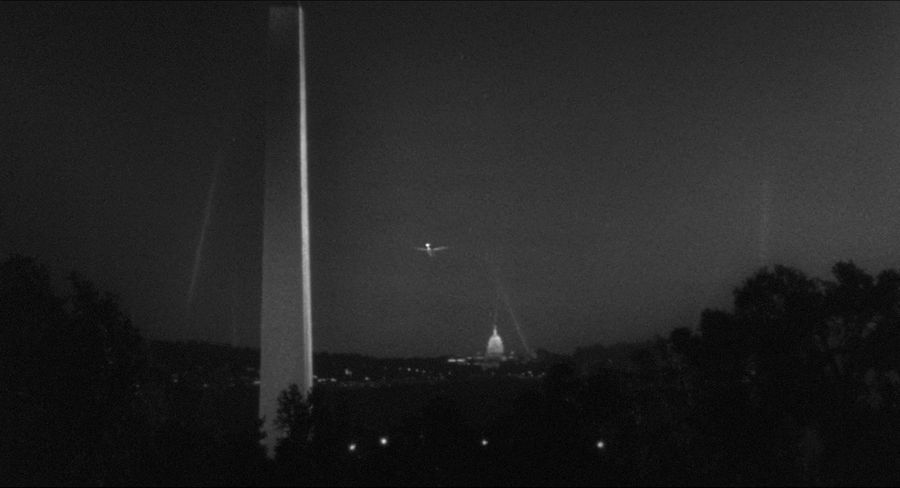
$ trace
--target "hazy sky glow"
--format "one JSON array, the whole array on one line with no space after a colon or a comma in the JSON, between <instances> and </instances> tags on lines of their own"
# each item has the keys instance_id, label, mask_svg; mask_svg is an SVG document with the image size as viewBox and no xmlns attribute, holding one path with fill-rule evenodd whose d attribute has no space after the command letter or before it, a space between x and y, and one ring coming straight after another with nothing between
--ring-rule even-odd
<instances>
[{"instance_id":1,"label":"hazy sky glow","mask_svg":"<svg viewBox=\"0 0 900 488\"><path fill-rule=\"evenodd\" d=\"M851 258L871 273L900 266L900 4L601 4L465 3L389 4L355 3L306 5L309 99L315 349L378 355L471 354L485 346L498 296L484 256L493 262L531 347L569 353L575 346L644 338L697 322L703 307L730 307L730 291L766 258L824 278L834 261ZM0 251L36 255L58 272L74 268L121 295L138 326L152 337L191 338L256 345L262 186L265 9L256 4L2 4L0 13L0 192ZM190 310L186 303L209 198L212 202ZM501 313L499 330L508 349L522 350L508 316ZM413 249L427 242L452 248L431 259Z\"/></svg>"}]
</instances>

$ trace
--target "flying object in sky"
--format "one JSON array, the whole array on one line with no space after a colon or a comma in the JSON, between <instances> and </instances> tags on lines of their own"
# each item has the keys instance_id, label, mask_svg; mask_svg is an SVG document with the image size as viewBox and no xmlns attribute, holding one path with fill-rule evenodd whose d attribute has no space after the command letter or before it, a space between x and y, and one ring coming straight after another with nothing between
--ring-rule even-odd
<instances>
[{"instance_id":1,"label":"flying object in sky","mask_svg":"<svg viewBox=\"0 0 900 488\"><path fill-rule=\"evenodd\" d=\"M426 252L429 257L433 258L436 252L442 251L448 249L448 246L444 246L432 247L430 243L425 243L425 248L420 247L414 248L418 251Z\"/></svg>"}]
</instances>

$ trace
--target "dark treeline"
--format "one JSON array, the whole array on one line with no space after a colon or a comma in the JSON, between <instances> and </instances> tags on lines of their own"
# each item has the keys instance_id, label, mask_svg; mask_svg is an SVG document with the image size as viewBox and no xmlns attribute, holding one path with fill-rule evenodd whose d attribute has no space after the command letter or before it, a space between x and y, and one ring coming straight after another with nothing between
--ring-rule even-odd
<instances>
[{"instance_id":1,"label":"dark treeline","mask_svg":"<svg viewBox=\"0 0 900 488\"><path fill-rule=\"evenodd\" d=\"M174 484L221 485L255 481L263 455L256 412L256 396L252 389L198 389L191 381L171 382L172 371L151 361L151 350L121 309L116 296L98 291L90 282L73 273L68 276L66 293L56 290L49 271L33 259L16 255L0 263L0 431L0 485L86 485L131 484L170 485Z\"/></svg>"},{"instance_id":2,"label":"dark treeline","mask_svg":"<svg viewBox=\"0 0 900 488\"><path fill-rule=\"evenodd\" d=\"M346 418L336 399L353 397L354 391L317 388L307 400L295 390L284 391L279 421L284 433L274 460L268 460L260 445L256 389L237 380L255 365L251 351L216 349L201 345L151 345L142 339L112 294L102 293L76 273L69 276L65 293L54 289L49 271L28 257L12 256L0 264L0 479L7 485L250 485L385 484L408 485L775 485L894 485L900 478L900 273L889 269L873 277L849 262L835 264L830 281L817 279L783 266L761 269L735 289L733 310L704 310L696 330L682 328L643 344L617 347L591 346L538 365L540 380L509 380L496 376L472 377L487 393L498 392L492 415L473 418L465 402L479 401L480 393L465 398L444 385L396 388L397 401L414 405L376 431L364 418ZM515 383L501 388L490 385L503 381ZM447 385L466 387L468 379Z\"/></svg>"}]
</instances>

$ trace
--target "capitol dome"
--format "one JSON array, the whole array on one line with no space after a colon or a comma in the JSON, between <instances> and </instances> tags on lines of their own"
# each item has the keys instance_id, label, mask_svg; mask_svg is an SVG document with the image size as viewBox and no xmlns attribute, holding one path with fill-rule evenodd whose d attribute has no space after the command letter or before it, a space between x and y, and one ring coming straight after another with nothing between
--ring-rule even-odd
<instances>
[{"instance_id":1,"label":"capitol dome","mask_svg":"<svg viewBox=\"0 0 900 488\"><path fill-rule=\"evenodd\" d=\"M486 357L491 358L502 359L504 354L504 348L502 340L497 331L496 325L494 325L493 333L488 342L487 346Z\"/></svg>"}]
</instances>

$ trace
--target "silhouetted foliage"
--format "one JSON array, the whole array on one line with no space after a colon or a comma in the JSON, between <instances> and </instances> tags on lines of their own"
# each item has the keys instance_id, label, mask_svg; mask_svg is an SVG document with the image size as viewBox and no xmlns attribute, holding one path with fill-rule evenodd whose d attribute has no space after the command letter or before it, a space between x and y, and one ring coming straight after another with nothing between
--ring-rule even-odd
<instances>
[{"instance_id":1,"label":"silhouetted foliage","mask_svg":"<svg viewBox=\"0 0 900 488\"><path fill-rule=\"evenodd\" d=\"M417 383L419 368L446 367L447 359L372 360L359 356L326 355L323 362L329 375L343 375L345 363L379 379L317 388L305 398L294 384L280 395L277 424L282 430L274 463L265 458L257 415L258 391L253 385L258 353L205 344L144 344L115 299L74 273L67 278L70 294L57 294L48 270L27 257L13 256L0 264L0 441L2 479L9 484L282 485L501 485L894 484L900 473L900 273L888 269L873 277L850 262L835 263L831 280L818 280L785 266L760 269L735 289L733 311L704 309L695 330L676 327L667 337L641 343L581 348L571 357L540 351L537 363L485 373L458 365L459 379ZM352 414L346 403L362 402Z\"/></svg>"},{"instance_id":2,"label":"silhouetted foliage","mask_svg":"<svg viewBox=\"0 0 900 488\"><path fill-rule=\"evenodd\" d=\"M897 316L900 309L900 273L887 269L874 278L850 262L838 262L832 269L834 282L809 278L798 270L782 266L761 269L734 291L734 312L704 310L699 325L699 336L684 329L675 329L670 336L673 351L685 358L679 373L684 384L695 384L696 408L690 419L703 441L698 447L703 451L721 453L711 466L710 479L724 483L843 483L878 482L887 478L872 469L862 469L860 460L880 459L880 472L897 473L898 463L883 450L862 447L896 445L898 436L875 436L897 422L896 400L900 379L896 361L900 347Z\"/></svg>"},{"instance_id":3,"label":"silhouetted foliage","mask_svg":"<svg viewBox=\"0 0 900 488\"><path fill-rule=\"evenodd\" d=\"M113 295L101 292L91 283L73 272L68 276L69 294L57 293L48 270L31 258L15 255L0 263L0 412L0 468L4 482L17 485L50 484L131 484L144 485L201 484L205 485L256 484L266 479L266 464L260 441L260 423L256 417L257 398L253 390L170 381L175 372L148 360L147 347Z\"/></svg>"},{"instance_id":4,"label":"silhouetted foliage","mask_svg":"<svg viewBox=\"0 0 900 488\"><path fill-rule=\"evenodd\" d=\"M3 457L8 479L20 483L92 483L106 480L114 454L124 447L122 432L128 432L127 422L145 366L139 335L120 308L116 297L107 293L102 294L89 282L72 273L68 280L73 292L67 296L59 296L53 288L49 272L30 258L14 254L0 265L0 389L3 399Z\"/></svg>"},{"instance_id":5,"label":"silhouetted foliage","mask_svg":"<svg viewBox=\"0 0 900 488\"><path fill-rule=\"evenodd\" d=\"M311 405L303 396L296 384L291 384L288 389L281 392L278 399L279 405L275 422L276 427L283 432L282 436L276 444L276 453L283 456L292 453L299 454L304 446L308 443L311 429Z\"/></svg>"}]
</instances>

